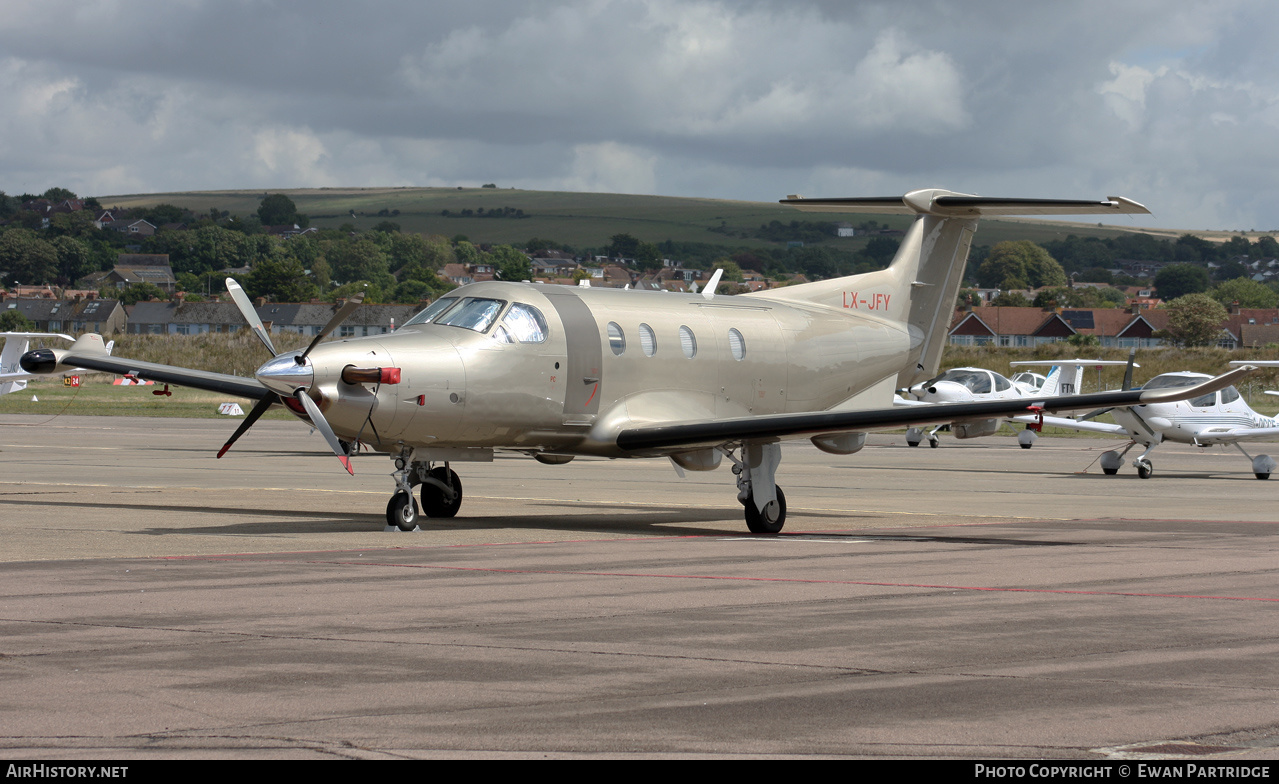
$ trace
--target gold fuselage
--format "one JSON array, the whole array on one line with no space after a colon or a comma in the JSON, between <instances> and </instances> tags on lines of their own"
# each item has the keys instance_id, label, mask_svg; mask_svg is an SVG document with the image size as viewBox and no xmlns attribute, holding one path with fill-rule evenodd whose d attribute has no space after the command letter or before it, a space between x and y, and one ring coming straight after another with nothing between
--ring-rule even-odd
<instances>
[{"instance_id":1,"label":"gold fuselage","mask_svg":"<svg viewBox=\"0 0 1279 784\"><path fill-rule=\"evenodd\" d=\"M907 327L870 314L755 295L706 297L694 294L488 282L461 287L448 296L491 298L534 306L546 317L547 339L538 343L507 343L494 338L494 331L433 324L407 325L390 334L322 343L309 356L316 372L312 392L337 435L387 452L404 447L475 447L623 457L614 440L622 429L643 425L828 409L898 373L912 346ZM343 367L399 367L400 384L352 385L339 379ZM686 355L682 326L696 339L694 356ZM641 345L640 326L646 325L655 340ZM611 323L622 333L624 345L608 330Z\"/></svg>"}]
</instances>

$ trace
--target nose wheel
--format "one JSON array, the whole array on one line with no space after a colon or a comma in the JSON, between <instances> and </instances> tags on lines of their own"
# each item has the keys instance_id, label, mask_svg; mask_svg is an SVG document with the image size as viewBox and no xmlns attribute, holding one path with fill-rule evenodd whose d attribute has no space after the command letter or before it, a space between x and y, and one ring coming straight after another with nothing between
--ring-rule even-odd
<instances>
[{"instance_id":1,"label":"nose wheel","mask_svg":"<svg viewBox=\"0 0 1279 784\"><path fill-rule=\"evenodd\" d=\"M411 493L400 490L396 492L388 503L386 511L388 526L393 526L402 531L412 531L416 529L419 517L418 506Z\"/></svg>"}]
</instances>

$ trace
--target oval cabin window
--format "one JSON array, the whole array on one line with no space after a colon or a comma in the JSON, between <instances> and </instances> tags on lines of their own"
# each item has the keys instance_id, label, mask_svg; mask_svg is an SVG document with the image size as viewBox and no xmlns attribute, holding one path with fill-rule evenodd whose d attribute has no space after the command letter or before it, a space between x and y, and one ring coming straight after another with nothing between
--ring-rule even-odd
<instances>
[{"instance_id":1,"label":"oval cabin window","mask_svg":"<svg viewBox=\"0 0 1279 784\"><path fill-rule=\"evenodd\" d=\"M647 324L641 323L639 326L639 336L641 347L645 356L654 356L656 349L656 338L653 329Z\"/></svg>"},{"instance_id":2,"label":"oval cabin window","mask_svg":"<svg viewBox=\"0 0 1279 784\"><path fill-rule=\"evenodd\" d=\"M728 333L730 350L733 358L738 361L744 360L745 355L745 348L744 339L741 333L733 327Z\"/></svg>"},{"instance_id":3,"label":"oval cabin window","mask_svg":"<svg viewBox=\"0 0 1279 784\"><path fill-rule=\"evenodd\" d=\"M625 350L625 336L620 326L614 322L609 322L607 326L610 348L615 355L622 355Z\"/></svg>"},{"instance_id":4,"label":"oval cabin window","mask_svg":"<svg viewBox=\"0 0 1279 784\"><path fill-rule=\"evenodd\" d=\"M697 350L697 344L696 339L691 329L686 326L679 327L679 333L682 351L686 357L691 358L695 357Z\"/></svg>"}]
</instances>

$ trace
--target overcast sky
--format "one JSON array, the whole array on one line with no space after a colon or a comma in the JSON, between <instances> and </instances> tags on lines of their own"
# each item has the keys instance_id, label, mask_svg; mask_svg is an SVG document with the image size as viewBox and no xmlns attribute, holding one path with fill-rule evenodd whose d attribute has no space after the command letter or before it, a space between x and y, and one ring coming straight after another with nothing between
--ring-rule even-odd
<instances>
[{"instance_id":1,"label":"overcast sky","mask_svg":"<svg viewBox=\"0 0 1279 784\"><path fill-rule=\"evenodd\" d=\"M671 0L472 0L468 2L332 2L328 0L46 0L6 3L0 18L0 189L14 195L63 185L83 195L242 188L469 185L774 200L794 192L811 196L894 195L925 186L996 196L1090 198L1121 194L1148 205L1156 216L1136 216L1132 224L1199 229L1279 229L1279 5L1267 0L1055 2L781 0L688 3Z\"/></svg>"}]
</instances>

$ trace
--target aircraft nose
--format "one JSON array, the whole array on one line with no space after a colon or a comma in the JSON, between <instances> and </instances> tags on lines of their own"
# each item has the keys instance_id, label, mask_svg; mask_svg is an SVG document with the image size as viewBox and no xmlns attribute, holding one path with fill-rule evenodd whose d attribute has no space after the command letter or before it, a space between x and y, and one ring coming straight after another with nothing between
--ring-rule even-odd
<instances>
[{"instance_id":1,"label":"aircraft nose","mask_svg":"<svg viewBox=\"0 0 1279 784\"><path fill-rule=\"evenodd\" d=\"M297 389L310 387L314 381L314 370L308 359L299 364L297 360L298 351L280 355L266 362L256 371L255 376L264 386L283 395L292 396Z\"/></svg>"}]
</instances>

